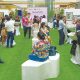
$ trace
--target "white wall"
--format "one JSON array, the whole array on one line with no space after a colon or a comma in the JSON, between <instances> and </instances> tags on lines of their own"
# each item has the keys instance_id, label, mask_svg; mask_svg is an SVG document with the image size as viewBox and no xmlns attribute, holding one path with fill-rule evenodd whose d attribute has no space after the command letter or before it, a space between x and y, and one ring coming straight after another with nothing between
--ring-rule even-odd
<instances>
[{"instance_id":1,"label":"white wall","mask_svg":"<svg viewBox=\"0 0 80 80\"><path fill-rule=\"evenodd\" d=\"M80 2L80 0L77 0L77 2Z\"/></svg>"},{"instance_id":2,"label":"white wall","mask_svg":"<svg viewBox=\"0 0 80 80\"><path fill-rule=\"evenodd\" d=\"M31 1L29 0L2 0L5 1ZM32 0L35 1L45 1L43 0Z\"/></svg>"},{"instance_id":3,"label":"white wall","mask_svg":"<svg viewBox=\"0 0 80 80\"><path fill-rule=\"evenodd\" d=\"M3 12L5 16L6 15L9 15L10 11L6 9L0 9L0 12Z\"/></svg>"},{"instance_id":4,"label":"white wall","mask_svg":"<svg viewBox=\"0 0 80 80\"><path fill-rule=\"evenodd\" d=\"M2 0L5 1L29 1L27 0Z\"/></svg>"},{"instance_id":5,"label":"white wall","mask_svg":"<svg viewBox=\"0 0 80 80\"><path fill-rule=\"evenodd\" d=\"M55 2L76 2L78 0L55 0Z\"/></svg>"},{"instance_id":6,"label":"white wall","mask_svg":"<svg viewBox=\"0 0 80 80\"><path fill-rule=\"evenodd\" d=\"M80 0L55 0L55 2L73 2L80 1ZM2 0L5 1L30 1L28 0ZM44 0L32 0L34 1L38 1L36 2L42 1L46 1Z\"/></svg>"}]
</instances>

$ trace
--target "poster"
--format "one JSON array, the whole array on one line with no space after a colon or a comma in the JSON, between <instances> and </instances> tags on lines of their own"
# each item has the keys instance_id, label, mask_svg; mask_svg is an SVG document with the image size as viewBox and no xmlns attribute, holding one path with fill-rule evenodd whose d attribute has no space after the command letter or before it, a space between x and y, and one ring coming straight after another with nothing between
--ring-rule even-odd
<instances>
[{"instance_id":1,"label":"poster","mask_svg":"<svg viewBox=\"0 0 80 80\"><path fill-rule=\"evenodd\" d=\"M66 16L67 20L72 20L73 18L73 12L66 12Z\"/></svg>"},{"instance_id":2,"label":"poster","mask_svg":"<svg viewBox=\"0 0 80 80\"><path fill-rule=\"evenodd\" d=\"M27 12L28 11L30 14L31 12L31 16L33 19L34 15L41 17L39 16L41 16L45 15L47 19L47 7L34 7L32 8L28 8Z\"/></svg>"}]
</instances>

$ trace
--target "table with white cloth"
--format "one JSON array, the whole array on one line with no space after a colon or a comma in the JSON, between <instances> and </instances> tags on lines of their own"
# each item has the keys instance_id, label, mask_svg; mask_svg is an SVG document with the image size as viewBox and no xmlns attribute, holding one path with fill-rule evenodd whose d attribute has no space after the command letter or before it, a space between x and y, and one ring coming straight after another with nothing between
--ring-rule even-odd
<instances>
[{"instance_id":1,"label":"table with white cloth","mask_svg":"<svg viewBox=\"0 0 80 80\"><path fill-rule=\"evenodd\" d=\"M60 59L60 54L58 53L54 56L50 56L48 60L43 62L39 62L30 60L28 60L21 65L22 69L22 80L45 80L49 78L54 78L58 77L60 69L60 63L59 65Z\"/></svg>"},{"instance_id":2,"label":"table with white cloth","mask_svg":"<svg viewBox=\"0 0 80 80\"><path fill-rule=\"evenodd\" d=\"M72 21L67 21L66 26L68 29L76 28L76 24L73 24Z\"/></svg>"},{"instance_id":3,"label":"table with white cloth","mask_svg":"<svg viewBox=\"0 0 80 80\"><path fill-rule=\"evenodd\" d=\"M68 36L73 40L77 39L76 38L76 33L75 32L72 32L68 33Z\"/></svg>"}]
</instances>

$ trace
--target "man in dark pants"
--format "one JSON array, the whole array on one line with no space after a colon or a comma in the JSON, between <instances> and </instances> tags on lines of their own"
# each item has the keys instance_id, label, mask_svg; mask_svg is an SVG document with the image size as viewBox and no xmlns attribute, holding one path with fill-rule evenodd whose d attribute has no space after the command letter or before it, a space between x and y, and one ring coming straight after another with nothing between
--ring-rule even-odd
<instances>
[{"instance_id":1,"label":"man in dark pants","mask_svg":"<svg viewBox=\"0 0 80 80\"><path fill-rule=\"evenodd\" d=\"M15 22L14 21L9 18L11 17L7 17L7 23L6 21L5 25L7 32L7 47L13 47L14 34L14 24Z\"/></svg>"},{"instance_id":2,"label":"man in dark pants","mask_svg":"<svg viewBox=\"0 0 80 80\"><path fill-rule=\"evenodd\" d=\"M59 45L60 45L64 44L65 36L62 28L61 30L60 28L59 33Z\"/></svg>"},{"instance_id":3,"label":"man in dark pants","mask_svg":"<svg viewBox=\"0 0 80 80\"><path fill-rule=\"evenodd\" d=\"M65 38L64 31L63 30L65 25L64 20L63 22L64 17L60 16L59 25L58 29L59 33L59 45L63 45L64 43Z\"/></svg>"}]
</instances>

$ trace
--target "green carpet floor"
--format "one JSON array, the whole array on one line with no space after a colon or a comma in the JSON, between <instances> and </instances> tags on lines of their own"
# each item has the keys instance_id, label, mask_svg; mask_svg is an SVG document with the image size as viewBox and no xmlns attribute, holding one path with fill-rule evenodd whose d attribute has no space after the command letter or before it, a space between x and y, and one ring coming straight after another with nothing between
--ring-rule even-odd
<instances>
[{"instance_id":1,"label":"green carpet floor","mask_svg":"<svg viewBox=\"0 0 80 80\"><path fill-rule=\"evenodd\" d=\"M0 57L3 59L4 63L5 64L0 64L0 80L21 80L21 64L27 60L28 58L28 54L30 54L31 50L32 42L31 44L31 39L24 38L22 32L23 34L23 31L21 30L21 34L22 34L21 36L15 37L15 39L16 43L17 43L15 47L11 48L7 48L3 47L0 45ZM80 66L78 65L74 65L76 64L71 63L70 58L71 58L70 51L70 47L72 47L68 44L64 44L63 46L59 46L58 43L58 31L56 30L51 30L51 34L50 32L52 40L52 44L54 44L57 48L57 49L60 54L60 58L61 56L60 61L60 76L59 74L58 78L52 79L46 79L49 80L80 80Z\"/></svg>"}]
</instances>

